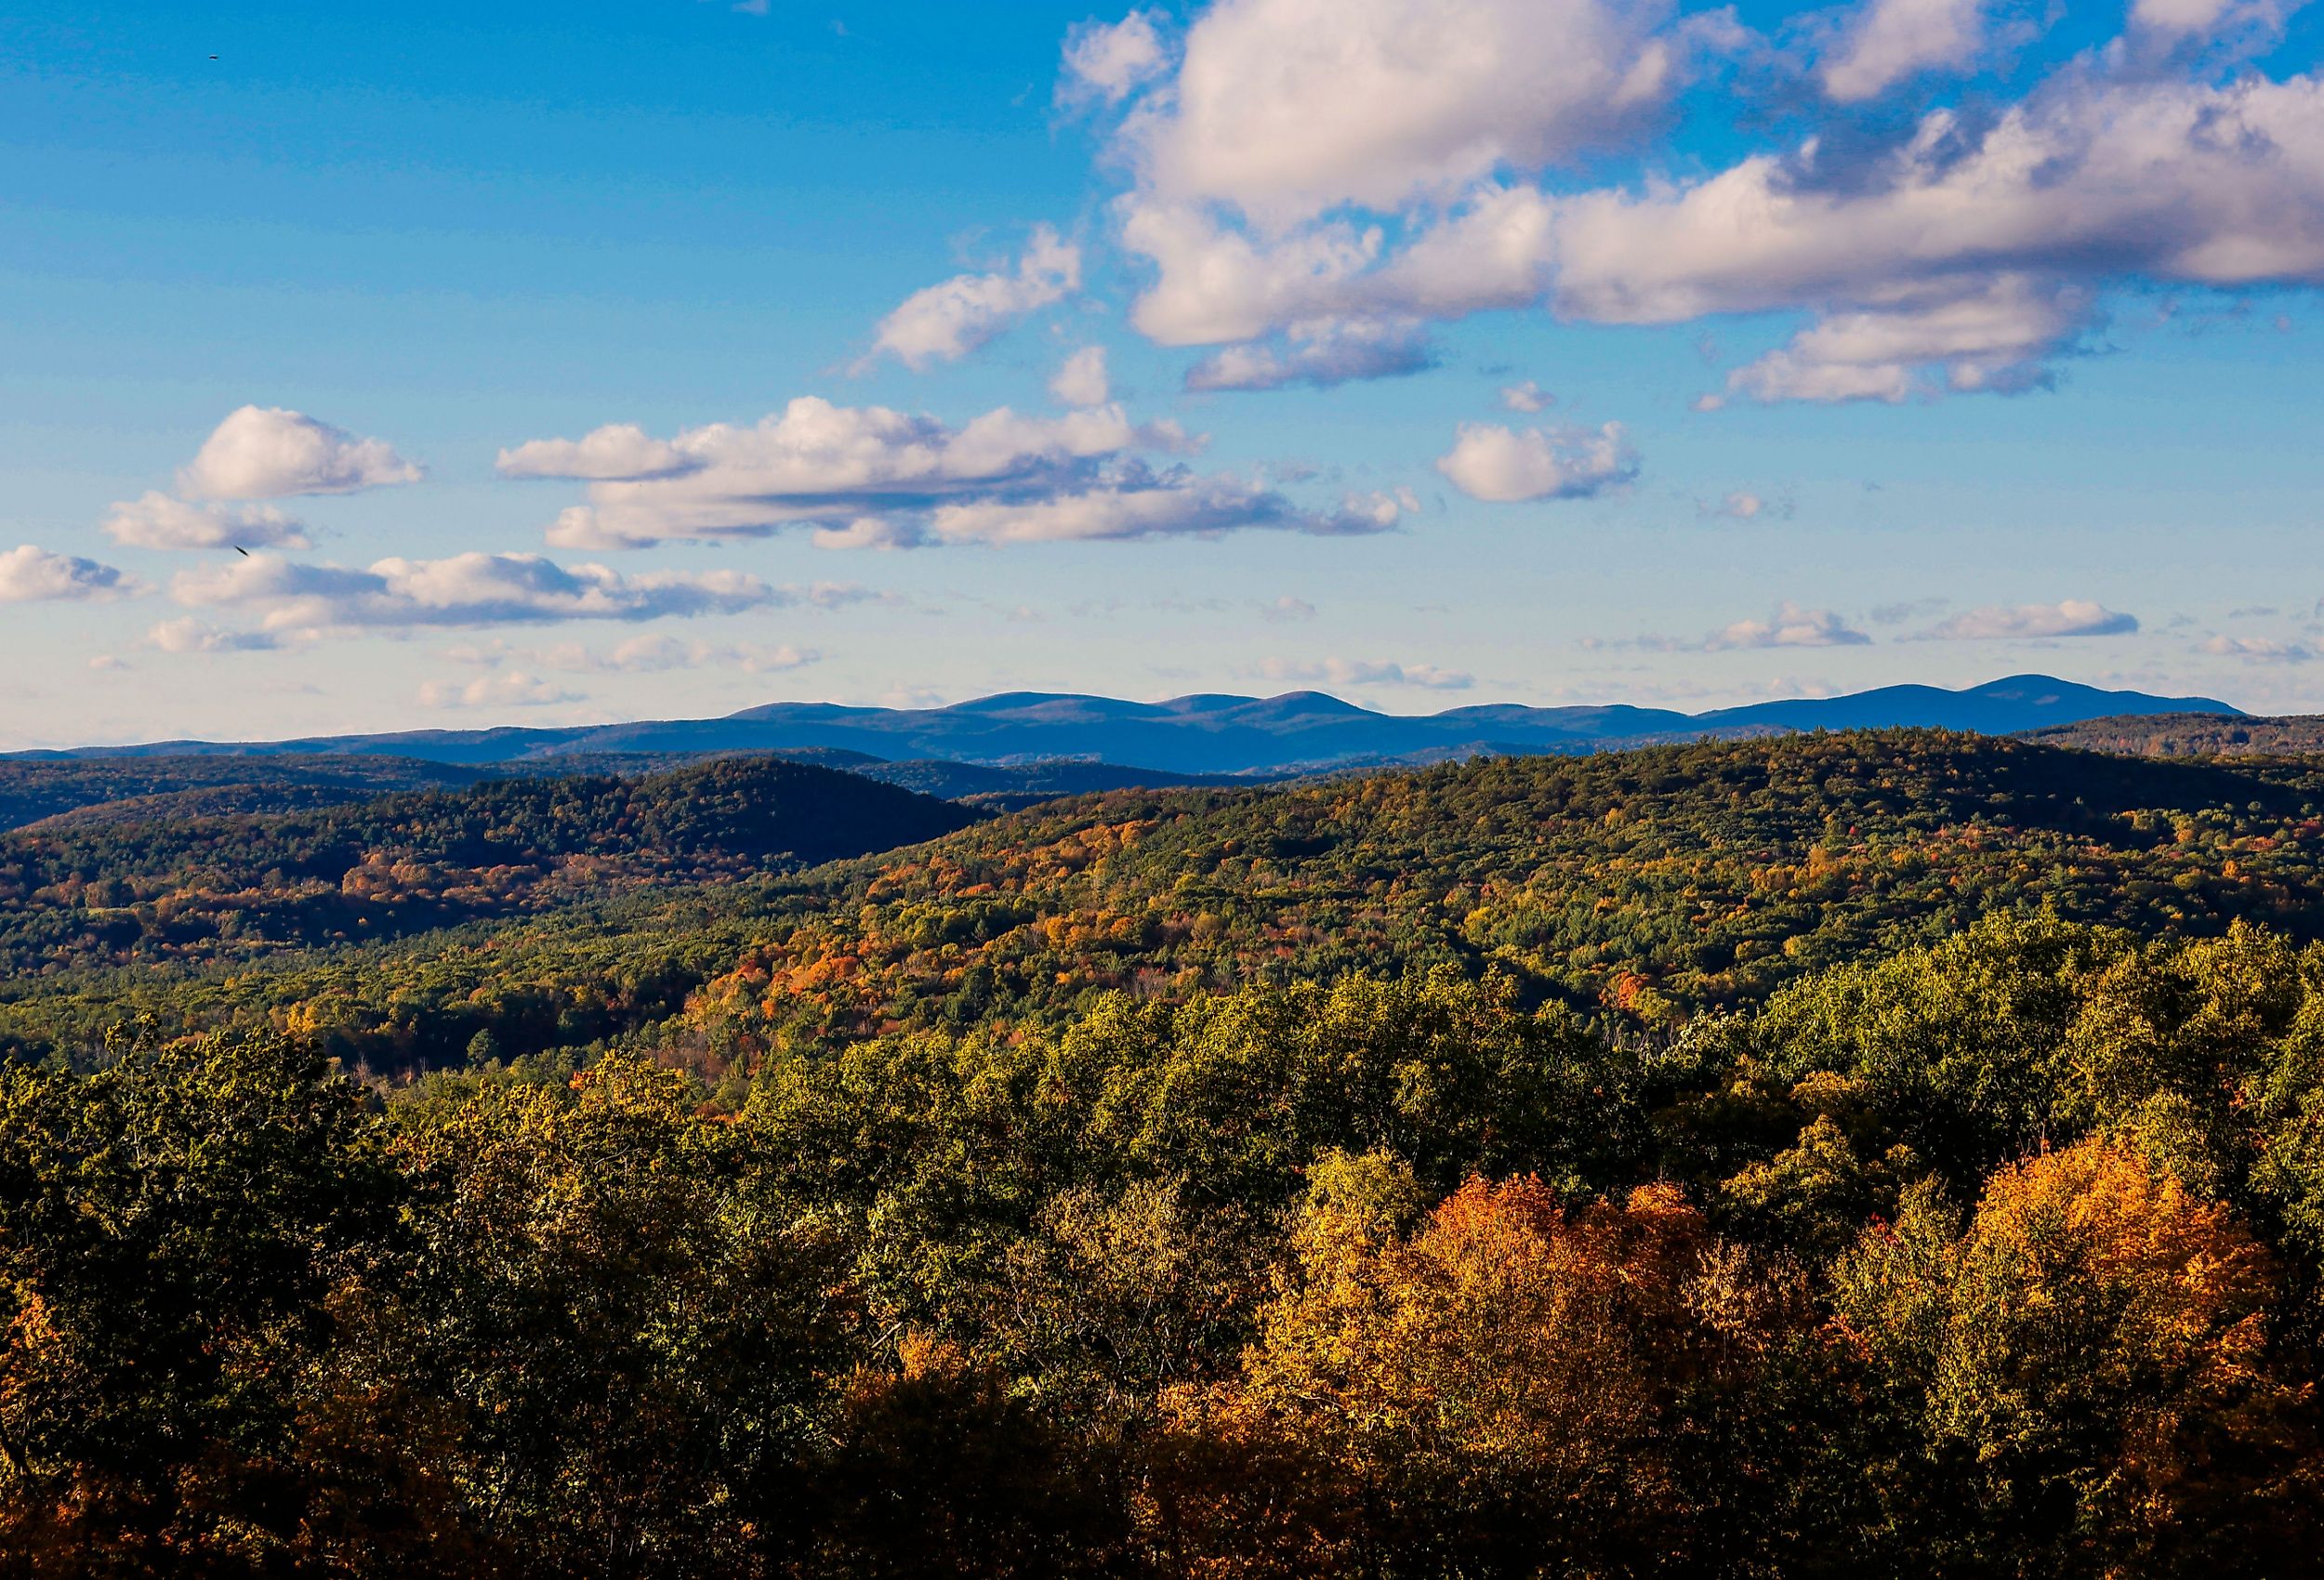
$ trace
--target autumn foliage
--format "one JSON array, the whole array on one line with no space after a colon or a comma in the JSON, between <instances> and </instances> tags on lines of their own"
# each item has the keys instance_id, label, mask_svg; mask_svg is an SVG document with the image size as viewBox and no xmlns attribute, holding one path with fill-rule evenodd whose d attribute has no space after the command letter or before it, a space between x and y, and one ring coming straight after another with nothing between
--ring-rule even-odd
<instances>
[{"instance_id":1,"label":"autumn foliage","mask_svg":"<svg viewBox=\"0 0 2324 1580\"><path fill-rule=\"evenodd\" d=\"M2324 945L2314 941L2301 783L2281 764L2183 825L2116 801L2157 781L2060 783L2027 748L1842 738L1568 765L1493 765L1257 797L1208 790L1050 809L851 869L609 900L569 935L483 929L234 972L43 978L1 1007L19 1028L56 1008L58 1031L0 1065L0 1576L1239 1577L2078 1580L2304 1575L2324 1547ZM752 827L743 783L712 779L700 818ZM2042 862L2041 905L1985 904Z\"/></svg>"}]
</instances>

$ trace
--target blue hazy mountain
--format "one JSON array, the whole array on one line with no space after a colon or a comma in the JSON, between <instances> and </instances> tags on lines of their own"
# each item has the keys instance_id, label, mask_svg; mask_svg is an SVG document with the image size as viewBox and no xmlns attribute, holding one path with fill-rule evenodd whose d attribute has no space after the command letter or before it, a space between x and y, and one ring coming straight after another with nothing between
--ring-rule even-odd
<instances>
[{"instance_id":1,"label":"blue hazy mountain","mask_svg":"<svg viewBox=\"0 0 2324 1580\"><path fill-rule=\"evenodd\" d=\"M648 721L558 728L421 731L260 743L185 742L15 754L20 759L194 755L379 754L448 764L550 766L561 757L764 751L856 753L891 762L916 759L1006 765L1064 759L1119 764L1174 774L1272 774L1485 752L1559 754L1655 742L1826 729L1934 727L2000 735L2110 717L2168 713L2237 716L2240 711L2218 700L2107 690L2024 674L1960 691L1908 684L1829 698L1776 701L1699 714L1624 705L1543 707L1506 704L1459 707L1427 716L1385 715L1315 691L1261 697L1203 693L1148 704L1078 694L1009 692L943 707L909 710L807 703L771 704L716 719Z\"/></svg>"}]
</instances>

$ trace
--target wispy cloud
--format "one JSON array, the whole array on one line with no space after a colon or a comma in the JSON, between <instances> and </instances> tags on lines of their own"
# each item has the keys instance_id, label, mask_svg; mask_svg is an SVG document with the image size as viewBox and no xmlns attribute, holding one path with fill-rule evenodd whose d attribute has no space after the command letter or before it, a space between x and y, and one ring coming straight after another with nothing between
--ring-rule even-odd
<instances>
[{"instance_id":1,"label":"wispy cloud","mask_svg":"<svg viewBox=\"0 0 2324 1580\"><path fill-rule=\"evenodd\" d=\"M272 555L255 555L219 567L180 573L172 584L174 599L186 607L244 609L259 612L268 631L469 626L582 621L632 621L744 612L780 601L776 590L756 576L734 571L687 573L662 572L627 575L594 563L564 567L537 555L468 553L436 560L387 559L363 569L290 561Z\"/></svg>"},{"instance_id":2,"label":"wispy cloud","mask_svg":"<svg viewBox=\"0 0 2324 1580\"><path fill-rule=\"evenodd\" d=\"M582 694L566 689L548 679L521 671L508 671L463 682L433 680L423 683L417 697L423 706L446 709L501 708L552 705L586 700Z\"/></svg>"},{"instance_id":3,"label":"wispy cloud","mask_svg":"<svg viewBox=\"0 0 2324 1580\"><path fill-rule=\"evenodd\" d=\"M1232 347L1196 363L1185 375L1184 387L1188 391L1271 390L1297 385L1321 388L1351 382L1412 375L1435 367L1440 358L1422 327L1410 322L1376 323L1354 320L1329 320L1292 326L1286 347L1252 344Z\"/></svg>"},{"instance_id":4,"label":"wispy cloud","mask_svg":"<svg viewBox=\"0 0 2324 1580\"><path fill-rule=\"evenodd\" d=\"M2297 665L2311 662L2317 657L2316 652L2305 644L2265 638L2214 635L2200 644L2202 652L2214 655L2237 658L2251 664L2272 665Z\"/></svg>"},{"instance_id":5,"label":"wispy cloud","mask_svg":"<svg viewBox=\"0 0 2324 1580\"><path fill-rule=\"evenodd\" d=\"M1982 607L1969 610L1903 639L1917 640L1984 640L2055 639L2120 635L2137 632L2140 625L2134 616L2108 610L2091 600L2068 599L2058 603Z\"/></svg>"},{"instance_id":6,"label":"wispy cloud","mask_svg":"<svg viewBox=\"0 0 2324 1580\"><path fill-rule=\"evenodd\" d=\"M547 534L551 546L582 549L639 547L675 539L720 540L763 536L787 526L812 527L818 546L887 548L1203 535L1254 529L1336 535L1392 528L1397 511L1376 497L1335 509L1302 507L1270 486L1228 475L1204 475L1148 458L1200 447L1174 424L1133 424L1118 405L1089 407L1053 416L1026 416L1003 407L958 427L882 407L848 408L805 396L753 426L710 425L658 442L632 429L600 430L578 441L539 441L501 454L506 476L571 476L588 482L590 503L562 511ZM623 457L640 468L626 475L613 469Z\"/></svg>"},{"instance_id":7,"label":"wispy cloud","mask_svg":"<svg viewBox=\"0 0 2324 1580\"><path fill-rule=\"evenodd\" d=\"M1384 661L1353 660L1335 657L1317 661L1299 661L1273 658L1261 662L1258 673L1272 681L1366 687L1398 686L1432 690L1467 690L1475 684L1473 675L1426 664L1411 665Z\"/></svg>"},{"instance_id":8,"label":"wispy cloud","mask_svg":"<svg viewBox=\"0 0 2324 1580\"><path fill-rule=\"evenodd\" d=\"M1062 301L1080 288L1081 250L1048 226L1037 227L1013 270L957 276L914 293L879 323L866 363L890 354L916 370L963 357L1031 313Z\"/></svg>"}]
</instances>

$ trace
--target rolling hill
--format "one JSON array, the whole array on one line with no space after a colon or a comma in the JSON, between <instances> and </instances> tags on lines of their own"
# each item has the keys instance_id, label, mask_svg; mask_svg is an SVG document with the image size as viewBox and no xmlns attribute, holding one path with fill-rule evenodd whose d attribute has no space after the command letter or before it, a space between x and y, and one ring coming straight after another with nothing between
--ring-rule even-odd
<instances>
[{"instance_id":1,"label":"rolling hill","mask_svg":"<svg viewBox=\"0 0 2324 1580\"><path fill-rule=\"evenodd\" d=\"M2103 718L2027 731L2025 738L2042 744L2140 757L2248 756L2324 752L2324 716L2264 717L2210 713L2189 713Z\"/></svg>"},{"instance_id":2,"label":"rolling hill","mask_svg":"<svg viewBox=\"0 0 2324 1580\"><path fill-rule=\"evenodd\" d=\"M1957 733L1809 734L1588 755L1500 758L1272 788L1126 789L988 818L829 771L751 758L640 780L525 780L296 817L10 836L0 843L0 910L19 979L0 991L0 1042L80 1049L137 1006L205 1023L328 1001L336 1051L378 1067L449 1058L481 1029L520 1052L630 1033L745 1063L771 1046L838 1046L884 1027L1049 1021L1116 988L1161 998L1237 984L1440 966L1508 975L1527 995L1657 1026L1764 994L1818 967L1947 936L1990 911L2040 912L2159 935L2210 935L2240 918L2324 938L2324 769L2303 761L2139 761ZM845 806L878 789L897 813L819 844L708 820L671 832L678 802L779 772ZM802 874L797 862L849 848L863 857ZM133 981L107 968L168 967Z\"/></svg>"},{"instance_id":3,"label":"rolling hill","mask_svg":"<svg viewBox=\"0 0 2324 1580\"><path fill-rule=\"evenodd\" d=\"M180 959L244 958L276 949L392 936L662 885L738 880L914 843L962 828L980 815L956 804L825 768L765 757L728 759L639 778L540 776L502 779L463 789L401 792L344 805L257 815L156 817L144 822L59 820L0 836L0 972Z\"/></svg>"},{"instance_id":4,"label":"rolling hill","mask_svg":"<svg viewBox=\"0 0 2324 1580\"><path fill-rule=\"evenodd\" d=\"M1384 715L1314 691L1261 698L1203 693L1148 704L1091 696L1019 692L918 711L786 702L750 709L720 719L344 736L274 743L180 742L17 755L17 760L111 759L169 756L382 755L465 766L508 766L610 754L699 757L745 751L854 752L883 760L936 759L1003 766L1076 758L1178 775L1277 775L1349 764L1478 755L1525 755L1824 729L1937 728L2001 735L2113 715L2237 712L2224 702L2101 690L2040 676L2015 676L1957 691L1924 686L1894 686L1840 697L1771 702L1695 715L1645 707L1473 705L1426 716Z\"/></svg>"}]
</instances>

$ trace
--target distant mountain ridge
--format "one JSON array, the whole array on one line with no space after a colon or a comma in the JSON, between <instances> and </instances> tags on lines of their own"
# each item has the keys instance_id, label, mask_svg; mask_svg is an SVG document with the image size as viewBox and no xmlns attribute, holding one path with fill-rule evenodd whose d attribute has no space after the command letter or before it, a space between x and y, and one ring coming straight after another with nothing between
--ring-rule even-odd
<instances>
[{"instance_id":1,"label":"distant mountain ridge","mask_svg":"<svg viewBox=\"0 0 2324 1580\"><path fill-rule=\"evenodd\" d=\"M1381 714L1319 691L1297 691L1265 698L1200 693L1150 704L1079 694L1004 693L937 708L906 710L813 703L768 704L717 719L649 721L544 729L508 728L342 736L268 743L165 742L141 745L7 754L20 760L184 756L384 755L456 765L537 765L573 756L786 751L852 752L885 760L918 759L1002 765L1080 759L1177 774L1280 774L1358 763L1493 752L1513 754L1587 752L1611 746L1801 731L1923 726L2000 735L2110 717L2164 714L2239 715L2239 710L2214 699L2104 690L2038 675L2016 675L1960 691L1905 684L1836 697L1776 701L1697 714L1620 704L1540 708L1513 704L1471 705L1423 717Z\"/></svg>"}]
</instances>

